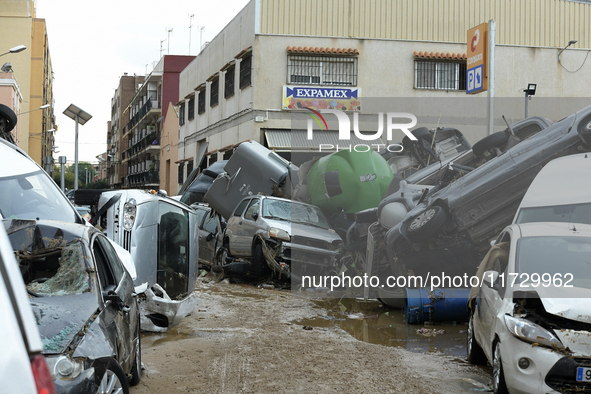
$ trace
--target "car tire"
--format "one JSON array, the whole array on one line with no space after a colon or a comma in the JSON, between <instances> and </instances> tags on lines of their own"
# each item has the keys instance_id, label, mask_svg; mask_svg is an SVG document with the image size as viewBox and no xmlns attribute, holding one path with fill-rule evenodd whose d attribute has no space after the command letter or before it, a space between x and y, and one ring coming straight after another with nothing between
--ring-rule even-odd
<instances>
[{"instance_id":1,"label":"car tire","mask_svg":"<svg viewBox=\"0 0 591 394\"><path fill-rule=\"evenodd\" d=\"M495 345L493 353L493 394L508 394L508 390L505 382L500 349L500 344L497 342Z\"/></svg>"},{"instance_id":2,"label":"car tire","mask_svg":"<svg viewBox=\"0 0 591 394\"><path fill-rule=\"evenodd\" d=\"M0 117L4 118L6 121L6 128L3 132L9 132L14 129L17 123L17 117L15 113L8 106L1 104L0 105Z\"/></svg>"},{"instance_id":3,"label":"car tire","mask_svg":"<svg viewBox=\"0 0 591 394\"><path fill-rule=\"evenodd\" d=\"M493 148L499 147L503 145L508 141L509 135L504 131L499 131L501 132L496 132L482 139L474 144L472 148L473 152L476 157L482 157L485 152Z\"/></svg>"},{"instance_id":4,"label":"car tire","mask_svg":"<svg viewBox=\"0 0 591 394\"><path fill-rule=\"evenodd\" d=\"M141 349L140 322L138 318L137 326L136 353L131 372L131 378L129 382L130 386L134 386L140 383L141 379L141 370L142 366L141 361Z\"/></svg>"},{"instance_id":5,"label":"car tire","mask_svg":"<svg viewBox=\"0 0 591 394\"><path fill-rule=\"evenodd\" d=\"M214 259L212 263L211 271L215 272L213 273L218 273L222 272L222 267L226 264L228 256L229 256L229 245L226 240L222 246L218 250Z\"/></svg>"},{"instance_id":6,"label":"car tire","mask_svg":"<svg viewBox=\"0 0 591 394\"><path fill-rule=\"evenodd\" d=\"M129 394L129 387L128 382L124 373L119 364L115 360L111 360L107 366L105 373L101 379L97 392L97 394L114 394L120 392L124 394Z\"/></svg>"},{"instance_id":7,"label":"car tire","mask_svg":"<svg viewBox=\"0 0 591 394\"><path fill-rule=\"evenodd\" d=\"M473 321L474 319L474 314L472 313L469 320L467 334L467 358L470 363L477 365L483 365L486 361L486 357L482 349L475 339L474 329L474 325Z\"/></svg>"},{"instance_id":8,"label":"car tire","mask_svg":"<svg viewBox=\"0 0 591 394\"><path fill-rule=\"evenodd\" d=\"M444 209L441 206L435 205L428 208L422 213L412 219L408 225L406 232L408 239L412 242L420 242L438 233L442 226L447 220L448 216Z\"/></svg>"}]
</instances>

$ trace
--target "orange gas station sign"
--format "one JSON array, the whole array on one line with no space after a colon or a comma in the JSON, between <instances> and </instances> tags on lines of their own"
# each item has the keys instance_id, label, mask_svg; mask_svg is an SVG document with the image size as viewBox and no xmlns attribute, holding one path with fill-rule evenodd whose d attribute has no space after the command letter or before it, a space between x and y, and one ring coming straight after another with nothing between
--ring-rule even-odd
<instances>
[{"instance_id":1,"label":"orange gas station sign","mask_svg":"<svg viewBox=\"0 0 591 394\"><path fill-rule=\"evenodd\" d=\"M488 90L487 89L488 76L487 69L488 29L488 23L483 23L468 30L467 37L467 61L466 84L466 94L473 94Z\"/></svg>"}]
</instances>

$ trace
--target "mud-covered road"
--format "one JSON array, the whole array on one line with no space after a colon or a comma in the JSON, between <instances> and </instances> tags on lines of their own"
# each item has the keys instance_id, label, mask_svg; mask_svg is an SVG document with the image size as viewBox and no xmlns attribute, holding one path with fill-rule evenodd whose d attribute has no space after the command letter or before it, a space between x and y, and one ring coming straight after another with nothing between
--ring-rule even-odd
<instances>
[{"instance_id":1,"label":"mud-covered road","mask_svg":"<svg viewBox=\"0 0 591 394\"><path fill-rule=\"evenodd\" d=\"M489 370L469 365L458 356L447 356L440 352L414 353L397 346L378 345L356 339L336 324L310 326L304 322L328 318L329 312L321 304L286 291L260 289L253 286L219 283L207 283L207 279L200 278L196 289L202 304L179 325L162 334L143 334L142 355L145 368L141 383L131 389L131 394L158 393L235 393L316 392L363 393L385 392L394 393L451 393L487 391L490 383Z\"/></svg>"}]
</instances>

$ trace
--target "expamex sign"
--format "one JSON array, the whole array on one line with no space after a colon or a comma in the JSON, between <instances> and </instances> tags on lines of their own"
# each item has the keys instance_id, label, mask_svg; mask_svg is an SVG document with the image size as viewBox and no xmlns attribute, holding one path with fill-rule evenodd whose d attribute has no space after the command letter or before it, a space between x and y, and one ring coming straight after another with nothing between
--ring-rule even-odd
<instances>
[{"instance_id":1,"label":"expamex sign","mask_svg":"<svg viewBox=\"0 0 591 394\"><path fill-rule=\"evenodd\" d=\"M474 94L487 90L487 75L488 23L483 23L468 30L467 37L467 61L466 84L466 94Z\"/></svg>"}]
</instances>

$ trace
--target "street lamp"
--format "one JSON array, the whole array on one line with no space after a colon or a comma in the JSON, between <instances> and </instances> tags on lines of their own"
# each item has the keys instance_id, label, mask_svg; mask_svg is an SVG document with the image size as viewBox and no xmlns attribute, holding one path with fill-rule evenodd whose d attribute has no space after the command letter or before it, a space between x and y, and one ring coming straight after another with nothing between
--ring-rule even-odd
<instances>
[{"instance_id":1,"label":"street lamp","mask_svg":"<svg viewBox=\"0 0 591 394\"><path fill-rule=\"evenodd\" d=\"M93 117L91 115L73 104L71 104L63 113L75 121L75 169L74 190L78 190L78 124L84 125L84 124Z\"/></svg>"},{"instance_id":2,"label":"street lamp","mask_svg":"<svg viewBox=\"0 0 591 394\"><path fill-rule=\"evenodd\" d=\"M528 118L528 100L531 100L531 96L535 95L536 89L537 84L529 83L527 88L525 90L524 88L525 98L525 118Z\"/></svg>"},{"instance_id":3,"label":"street lamp","mask_svg":"<svg viewBox=\"0 0 591 394\"><path fill-rule=\"evenodd\" d=\"M21 112L17 115L21 116L20 115L32 112L39 110L45 109L51 107L51 104L44 104L38 108L31 110L23 112Z\"/></svg>"},{"instance_id":4,"label":"street lamp","mask_svg":"<svg viewBox=\"0 0 591 394\"><path fill-rule=\"evenodd\" d=\"M0 56L2 56L11 53L18 53L26 49L26 46L22 45L18 45L18 46L11 48L8 52L0 54Z\"/></svg>"},{"instance_id":5,"label":"street lamp","mask_svg":"<svg viewBox=\"0 0 591 394\"><path fill-rule=\"evenodd\" d=\"M575 40L570 40L568 44L558 53L558 62L560 63L561 60L560 57L562 53L563 52L571 45L575 44L579 41Z\"/></svg>"}]
</instances>

